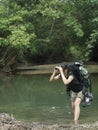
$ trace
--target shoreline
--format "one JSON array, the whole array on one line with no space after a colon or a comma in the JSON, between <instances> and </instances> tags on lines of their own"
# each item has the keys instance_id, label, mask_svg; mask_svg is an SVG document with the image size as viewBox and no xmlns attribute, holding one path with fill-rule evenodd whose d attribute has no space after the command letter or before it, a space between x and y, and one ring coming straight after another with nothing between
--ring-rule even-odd
<instances>
[{"instance_id":1,"label":"shoreline","mask_svg":"<svg viewBox=\"0 0 98 130\"><path fill-rule=\"evenodd\" d=\"M20 121L16 120L13 116L14 115L10 115L6 113L0 113L0 130L97 130L98 128L98 121L97 121L94 123L89 123L79 124L76 128L74 125L70 124L47 124L38 122L34 122Z\"/></svg>"},{"instance_id":2,"label":"shoreline","mask_svg":"<svg viewBox=\"0 0 98 130\"><path fill-rule=\"evenodd\" d=\"M16 67L15 72L16 74L25 75L40 74L51 74L52 73L55 66L59 65L59 63L57 64L49 64L43 65L29 66L25 65L27 66L23 65L25 66L20 66ZM97 75L98 71L98 65L84 65L85 69L86 67L90 74L91 73L96 73Z\"/></svg>"}]
</instances>

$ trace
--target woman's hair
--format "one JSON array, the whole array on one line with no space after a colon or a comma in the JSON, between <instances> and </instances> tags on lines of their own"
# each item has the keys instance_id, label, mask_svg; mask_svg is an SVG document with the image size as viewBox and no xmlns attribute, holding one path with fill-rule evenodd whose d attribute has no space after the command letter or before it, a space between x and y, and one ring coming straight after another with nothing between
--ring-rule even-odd
<instances>
[{"instance_id":1,"label":"woman's hair","mask_svg":"<svg viewBox=\"0 0 98 130\"><path fill-rule=\"evenodd\" d=\"M64 70L68 68L68 63L64 62L63 61L60 65L62 68Z\"/></svg>"}]
</instances>

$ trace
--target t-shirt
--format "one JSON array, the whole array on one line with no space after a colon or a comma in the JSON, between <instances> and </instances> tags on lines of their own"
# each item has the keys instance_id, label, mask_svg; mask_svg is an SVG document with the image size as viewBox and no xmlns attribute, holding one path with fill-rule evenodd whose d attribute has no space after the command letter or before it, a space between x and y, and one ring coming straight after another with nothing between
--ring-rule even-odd
<instances>
[{"instance_id":1,"label":"t-shirt","mask_svg":"<svg viewBox=\"0 0 98 130\"><path fill-rule=\"evenodd\" d=\"M75 78L71 81L72 82L67 85L69 91L70 90L71 90L75 92L80 92L83 88L83 84L78 81L76 77L71 70L70 72L69 70L67 78L70 76L73 76Z\"/></svg>"}]
</instances>

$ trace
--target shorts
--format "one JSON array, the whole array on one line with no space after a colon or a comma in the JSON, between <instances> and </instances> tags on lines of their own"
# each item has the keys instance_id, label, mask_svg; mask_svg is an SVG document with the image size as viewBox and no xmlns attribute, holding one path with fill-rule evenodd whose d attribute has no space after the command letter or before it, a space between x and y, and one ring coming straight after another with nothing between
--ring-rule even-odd
<instances>
[{"instance_id":1,"label":"shorts","mask_svg":"<svg viewBox=\"0 0 98 130\"><path fill-rule=\"evenodd\" d=\"M83 95L82 91L78 92L73 92L72 90L71 97L71 101L75 101L76 98L80 98L82 101L84 99L84 95Z\"/></svg>"}]
</instances>

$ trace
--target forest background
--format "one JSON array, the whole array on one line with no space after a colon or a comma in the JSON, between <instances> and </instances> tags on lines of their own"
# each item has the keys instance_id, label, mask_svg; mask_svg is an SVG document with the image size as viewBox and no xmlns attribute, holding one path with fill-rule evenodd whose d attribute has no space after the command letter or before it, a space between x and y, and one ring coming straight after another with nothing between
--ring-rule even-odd
<instances>
[{"instance_id":1,"label":"forest background","mask_svg":"<svg viewBox=\"0 0 98 130\"><path fill-rule=\"evenodd\" d=\"M90 61L98 62L98 52L97 54L98 46L98 0L0 0L0 67L5 71L9 71L13 69L19 63L25 63L23 62L34 64L44 64L57 63L65 60L68 61L76 61L76 60L85 62Z\"/></svg>"}]
</instances>

